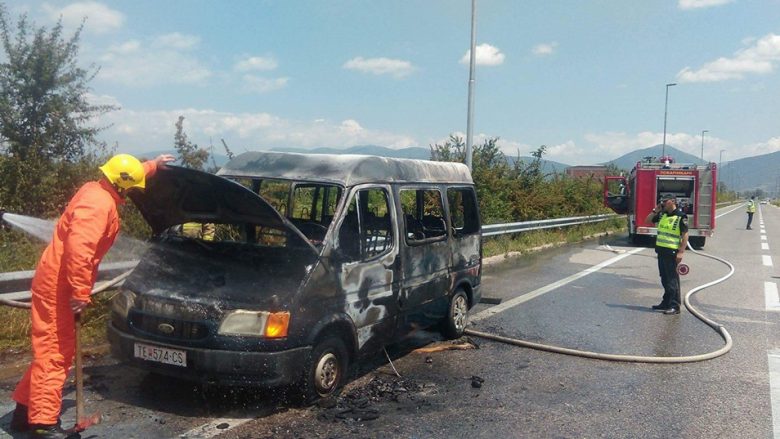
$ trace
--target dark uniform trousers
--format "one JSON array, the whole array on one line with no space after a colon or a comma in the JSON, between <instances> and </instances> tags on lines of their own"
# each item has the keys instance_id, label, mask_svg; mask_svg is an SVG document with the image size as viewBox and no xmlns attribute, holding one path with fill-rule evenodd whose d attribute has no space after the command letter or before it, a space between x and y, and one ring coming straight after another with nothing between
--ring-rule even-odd
<instances>
[{"instance_id":1,"label":"dark uniform trousers","mask_svg":"<svg viewBox=\"0 0 780 439\"><path fill-rule=\"evenodd\" d=\"M679 275L677 269L676 252L662 252L657 255L659 272L661 277L661 282L664 289L664 295L661 303L667 307L680 307L681 302L680 283Z\"/></svg>"}]
</instances>

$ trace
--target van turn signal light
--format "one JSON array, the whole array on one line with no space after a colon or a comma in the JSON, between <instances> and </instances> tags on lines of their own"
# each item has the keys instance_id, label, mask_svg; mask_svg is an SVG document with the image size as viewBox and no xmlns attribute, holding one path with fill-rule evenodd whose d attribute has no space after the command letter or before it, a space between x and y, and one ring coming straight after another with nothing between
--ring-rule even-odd
<instances>
[{"instance_id":1,"label":"van turn signal light","mask_svg":"<svg viewBox=\"0 0 780 439\"><path fill-rule=\"evenodd\" d=\"M273 313L269 313L265 329L265 336L268 338L282 338L287 336L290 316L290 312L277 312Z\"/></svg>"}]
</instances>

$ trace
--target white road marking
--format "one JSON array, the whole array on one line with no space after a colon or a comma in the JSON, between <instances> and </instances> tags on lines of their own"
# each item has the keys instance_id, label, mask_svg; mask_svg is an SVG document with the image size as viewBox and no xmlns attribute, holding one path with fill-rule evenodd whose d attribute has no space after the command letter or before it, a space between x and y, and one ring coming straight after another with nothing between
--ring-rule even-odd
<instances>
[{"instance_id":1,"label":"white road marking","mask_svg":"<svg viewBox=\"0 0 780 439\"><path fill-rule=\"evenodd\" d=\"M765 266L769 266L769 267L773 266L772 260L771 256L767 255L762 255L763 265Z\"/></svg>"},{"instance_id":2,"label":"white road marking","mask_svg":"<svg viewBox=\"0 0 780 439\"><path fill-rule=\"evenodd\" d=\"M594 273L624 258L644 250L646 248L635 248L623 254L614 257L573 275L542 287L535 290L482 311L469 317L470 322L478 321L497 314L515 306L554 290L589 274Z\"/></svg>"},{"instance_id":3,"label":"white road marking","mask_svg":"<svg viewBox=\"0 0 780 439\"><path fill-rule=\"evenodd\" d=\"M769 250L769 246L768 243L761 243L762 250Z\"/></svg>"},{"instance_id":4,"label":"white road marking","mask_svg":"<svg viewBox=\"0 0 780 439\"><path fill-rule=\"evenodd\" d=\"M776 282L764 282L765 298L765 305L767 311L780 311L780 295L778 292L778 288Z\"/></svg>"},{"instance_id":5,"label":"white road marking","mask_svg":"<svg viewBox=\"0 0 780 439\"><path fill-rule=\"evenodd\" d=\"M776 350L768 351L768 364L770 387L770 391L772 411L773 437L776 439L780 439L780 351Z\"/></svg>"},{"instance_id":6,"label":"white road marking","mask_svg":"<svg viewBox=\"0 0 780 439\"><path fill-rule=\"evenodd\" d=\"M743 206L741 205L740 205L735 208L726 212L719 214L721 215L716 215L716 219L721 217L725 215L735 211L741 208Z\"/></svg>"},{"instance_id":7,"label":"white road marking","mask_svg":"<svg viewBox=\"0 0 780 439\"><path fill-rule=\"evenodd\" d=\"M180 435L178 437L182 439L189 438L210 438L218 435L230 430L254 419L252 416L247 418L223 418L217 419L207 424L196 427L189 431ZM228 424L226 428L224 424ZM224 428L219 428L220 425Z\"/></svg>"},{"instance_id":8,"label":"white road marking","mask_svg":"<svg viewBox=\"0 0 780 439\"><path fill-rule=\"evenodd\" d=\"M766 241L767 239L766 235L761 235L761 240Z\"/></svg>"}]
</instances>

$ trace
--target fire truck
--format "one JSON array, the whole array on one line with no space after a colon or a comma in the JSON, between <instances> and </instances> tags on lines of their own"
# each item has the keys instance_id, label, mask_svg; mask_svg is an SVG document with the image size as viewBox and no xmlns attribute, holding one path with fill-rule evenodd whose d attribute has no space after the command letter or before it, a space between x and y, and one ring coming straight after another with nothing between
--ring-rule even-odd
<instances>
[{"instance_id":1,"label":"fire truck","mask_svg":"<svg viewBox=\"0 0 780 439\"><path fill-rule=\"evenodd\" d=\"M689 243L695 248L703 247L707 237L712 236L715 228L716 181L717 169L715 162L704 165L675 163L671 157L665 156L659 159L649 158L636 164L628 176L606 176L604 183L604 204L617 213L627 215L628 236L632 243L638 243L643 237L657 235L655 224L644 222L650 212L667 194L677 197L678 207L688 215L689 229Z\"/></svg>"}]
</instances>

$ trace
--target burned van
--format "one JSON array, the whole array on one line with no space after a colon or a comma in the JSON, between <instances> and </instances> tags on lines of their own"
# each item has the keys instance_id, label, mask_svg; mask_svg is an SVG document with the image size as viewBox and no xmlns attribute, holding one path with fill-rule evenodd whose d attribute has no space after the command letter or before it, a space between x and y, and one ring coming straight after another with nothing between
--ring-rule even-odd
<instances>
[{"instance_id":1,"label":"burned van","mask_svg":"<svg viewBox=\"0 0 780 439\"><path fill-rule=\"evenodd\" d=\"M345 381L349 364L418 329L436 327L452 339L463 334L468 310L480 300L481 231L477 200L470 172L463 164L350 155L320 155L248 152L230 161L215 175L174 166L164 167L147 184L146 191L131 197L154 232L150 247L111 304L109 338L114 356L146 370L209 383L270 386L300 384L307 400L334 393ZM183 233L201 228L209 234Z\"/></svg>"}]
</instances>

